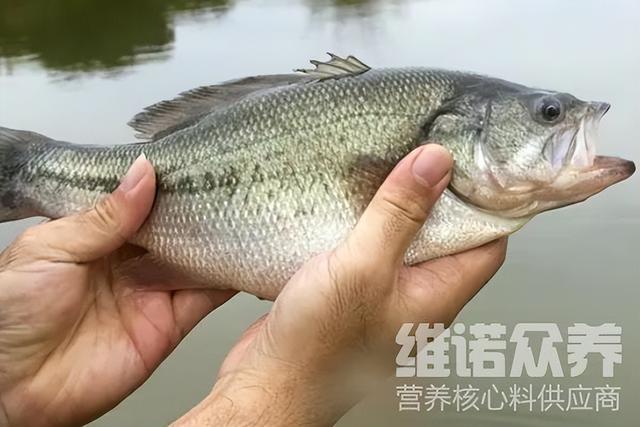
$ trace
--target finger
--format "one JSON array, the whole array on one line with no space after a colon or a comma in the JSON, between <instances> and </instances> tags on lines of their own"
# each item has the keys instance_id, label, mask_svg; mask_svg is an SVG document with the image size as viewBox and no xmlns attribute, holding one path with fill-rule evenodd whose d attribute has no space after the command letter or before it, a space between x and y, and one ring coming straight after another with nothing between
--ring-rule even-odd
<instances>
[{"instance_id":1,"label":"finger","mask_svg":"<svg viewBox=\"0 0 640 427\"><path fill-rule=\"evenodd\" d=\"M151 209L155 195L155 175L152 164L142 155L134 162L116 190L102 200L93 208L84 212L57 220L35 227L32 233L34 241L44 245L50 250L41 256L55 257L57 261L82 263L96 260L113 252L131 238L144 222Z\"/></svg>"},{"instance_id":2,"label":"finger","mask_svg":"<svg viewBox=\"0 0 640 427\"><path fill-rule=\"evenodd\" d=\"M171 291L189 289L209 289L213 288L209 282L197 279L182 271L168 264L161 259L149 253L144 253L138 257L134 257L135 252L130 249L130 254L126 254L120 255L122 248L116 252L119 257L120 262L114 263L113 274L115 278L130 287L136 289L162 291ZM129 258L124 258L129 255L133 256ZM126 248L131 245L126 245L123 248Z\"/></svg>"},{"instance_id":3,"label":"finger","mask_svg":"<svg viewBox=\"0 0 640 427\"><path fill-rule=\"evenodd\" d=\"M454 316L465 306L496 273L504 262L507 248L507 238L505 237L476 248L457 254L429 261L416 265L416 268L428 272L433 285L443 290L441 294L443 299L442 303L446 305ZM434 276L438 279L433 283Z\"/></svg>"},{"instance_id":4,"label":"finger","mask_svg":"<svg viewBox=\"0 0 640 427\"><path fill-rule=\"evenodd\" d=\"M173 300L173 309L176 326L181 334L181 339L185 336L205 317L214 310L222 305L238 293L237 291L229 290L209 290L187 289L174 292Z\"/></svg>"},{"instance_id":5,"label":"finger","mask_svg":"<svg viewBox=\"0 0 640 427\"><path fill-rule=\"evenodd\" d=\"M376 263L391 263L396 264L402 262L405 252L426 220L432 207L449 182L449 175L453 162L451 155L441 145L429 144L415 150L402 160L390 174L379 189L346 243L360 253L366 254L369 259Z\"/></svg>"},{"instance_id":6,"label":"finger","mask_svg":"<svg viewBox=\"0 0 640 427\"><path fill-rule=\"evenodd\" d=\"M235 369L242 359L250 345L252 344L256 336L267 320L268 318L268 313L259 318L246 329L233 347L226 356L217 374L217 380Z\"/></svg>"}]
</instances>

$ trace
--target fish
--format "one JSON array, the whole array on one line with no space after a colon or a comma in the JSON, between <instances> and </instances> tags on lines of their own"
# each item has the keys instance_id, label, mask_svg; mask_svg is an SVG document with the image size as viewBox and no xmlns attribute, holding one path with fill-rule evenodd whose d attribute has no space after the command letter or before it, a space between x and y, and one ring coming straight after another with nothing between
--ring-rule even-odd
<instances>
[{"instance_id":1,"label":"fish","mask_svg":"<svg viewBox=\"0 0 640 427\"><path fill-rule=\"evenodd\" d=\"M597 128L610 105L603 102L587 102L567 93L534 88L474 73L422 67L374 69L355 57L331 55L327 61L311 61L314 67L287 74L253 76L191 90L146 108L129 122L140 141L109 146L81 145L55 140L32 132L0 128L0 222L36 216L58 218L86 210L117 187L122 176L137 157L143 154L154 164L157 177L157 194L150 216L131 240L160 266L185 274L201 287L239 290L273 301L300 265L315 255L331 249L345 239L387 175L404 156L423 144L438 143L450 151L454 159L451 181L405 255L407 266L463 251L516 232L538 213L577 203L634 174L636 164L626 159L596 155Z\"/></svg>"}]
</instances>

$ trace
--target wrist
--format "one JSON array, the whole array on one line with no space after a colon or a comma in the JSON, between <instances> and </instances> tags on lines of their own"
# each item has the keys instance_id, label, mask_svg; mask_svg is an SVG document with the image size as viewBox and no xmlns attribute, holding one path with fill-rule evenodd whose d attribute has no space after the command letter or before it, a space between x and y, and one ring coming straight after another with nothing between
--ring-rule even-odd
<instances>
[{"instance_id":1,"label":"wrist","mask_svg":"<svg viewBox=\"0 0 640 427\"><path fill-rule=\"evenodd\" d=\"M261 375L245 372L233 372L219 379L209 396L187 414L175 423L173 427L208 426L289 426L293 425L320 426L332 425L343 415L330 410L328 406L323 404L323 398L313 384L289 372L265 378Z\"/></svg>"}]
</instances>

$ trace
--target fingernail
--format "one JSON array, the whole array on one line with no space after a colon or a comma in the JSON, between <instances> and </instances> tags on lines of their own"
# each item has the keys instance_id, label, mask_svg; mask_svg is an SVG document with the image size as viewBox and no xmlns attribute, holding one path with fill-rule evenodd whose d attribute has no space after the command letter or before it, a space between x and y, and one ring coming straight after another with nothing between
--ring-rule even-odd
<instances>
[{"instance_id":1,"label":"fingernail","mask_svg":"<svg viewBox=\"0 0 640 427\"><path fill-rule=\"evenodd\" d=\"M144 153L135 160L122 180L118 188L118 190L125 192L125 193L130 191L137 186L137 185L142 179L146 173L146 157Z\"/></svg>"},{"instance_id":2,"label":"fingernail","mask_svg":"<svg viewBox=\"0 0 640 427\"><path fill-rule=\"evenodd\" d=\"M414 161L412 168L413 173L417 181L426 186L432 187L439 183L448 173L452 166L453 161L451 156L447 150L441 146L436 144L429 144L424 146Z\"/></svg>"}]
</instances>

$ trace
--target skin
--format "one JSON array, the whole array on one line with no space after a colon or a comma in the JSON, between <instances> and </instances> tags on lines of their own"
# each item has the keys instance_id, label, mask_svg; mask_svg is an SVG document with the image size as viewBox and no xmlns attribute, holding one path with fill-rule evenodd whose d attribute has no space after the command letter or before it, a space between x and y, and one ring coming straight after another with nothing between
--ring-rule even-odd
<instances>
[{"instance_id":1,"label":"skin","mask_svg":"<svg viewBox=\"0 0 640 427\"><path fill-rule=\"evenodd\" d=\"M151 165L146 159L138 159L118 189L93 209L81 214L39 225L28 230L0 255L0 426L63 426L84 425L112 408L143 383L200 319L231 297L234 293L225 291L137 291L135 282L119 273L121 263L140 252L124 243L143 223L152 205L155 191L155 176ZM173 283L177 288L185 284Z\"/></svg>"},{"instance_id":2,"label":"skin","mask_svg":"<svg viewBox=\"0 0 640 427\"><path fill-rule=\"evenodd\" d=\"M403 255L427 217L431 208L449 181L452 159L440 146L428 145L414 151L400 163L385 181L348 239L333 251L319 255L304 265L290 281L276 300L270 313L249 328L227 357L219 373L218 379L210 395L173 426L287 426L294 425L317 426L332 425L373 387L392 374L398 348L395 344L395 336L401 324L406 322L451 323L463 307L495 273L504 261L507 241L503 239L470 251L408 267L403 264Z\"/></svg>"},{"instance_id":3,"label":"skin","mask_svg":"<svg viewBox=\"0 0 640 427\"><path fill-rule=\"evenodd\" d=\"M401 162L385 181L353 232L340 246L309 261L289 282L268 315L252 325L225 359L212 393L174 425L326 425L335 422L373 386L392 373L397 329L403 322L452 322L459 311L495 273L505 259L506 241L498 241L471 251L406 268L402 262L404 253L428 215L431 208L449 181L452 158L442 147L431 144L415 150ZM153 203L155 181L152 167L145 159L138 159L117 191L88 212L31 228L0 256L0 425L79 426L108 411L140 385L199 320L232 296L233 292L192 290L172 291L142 291L122 272L121 265L141 253L124 243L141 226Z\"/></svg>"}]
</instances>

